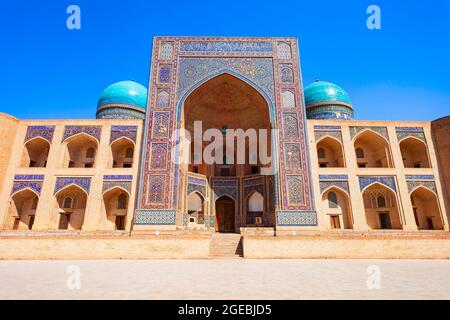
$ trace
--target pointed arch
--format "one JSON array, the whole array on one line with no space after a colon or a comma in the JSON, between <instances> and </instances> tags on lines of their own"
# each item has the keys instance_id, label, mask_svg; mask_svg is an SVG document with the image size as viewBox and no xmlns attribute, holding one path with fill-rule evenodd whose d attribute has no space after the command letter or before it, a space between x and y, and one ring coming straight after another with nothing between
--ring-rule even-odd
<instances>
[{"instance_id":1,"label":"pointed arch","mask_svg":"<svg viewBox=\"0 0 450 320\"><path fill-rule=\"evenodd\" d=\"M97 138L91 135L84 132L81 132L76 134L65 139L63 143L63 147L64 153L63 153L61 162L63 167L88 168L94 167L96 161L98 150L100 144ZM94 157L92 158L87 157L86 153L88 149L93 149L95 152Z\"/></svg>"},{"instance_id":2,"label":"pointed arch","mask_svg":"<svg viewBox=\"0 0 450 320\"><path fill-rule=\"evenodd\" d=\"M422 140L416 137L412 136L407 136L399 141L399 145L403 161L404 168L431 168L430 162L429 153L427 144Z\"/></svg>"},{"instance_id":3,"label":"pointed arch","mask_svg":"<svg viewBox=\"0 0 450 320\"><path fill-rule=\"evenodd\" d=\"M414 216L416 224L419 230L443 230L444 226L442 212L439 202L438 197L435 192L424 186L417 186L410 194L411 203L413 208Z\"/></svg>"},{"instance_id":4,"label":"pointed arch","mask_svg":"<svg viewBox=\"0 0 450 320\"><path fill-rule=\"evenodd\" d=\"M399 198L396 192L388 186L380 183L377 181L370 184L363 189L362 194L367 223L370 229L403 229L403 221L400 212ZM380 196L383 197L383 202L379 201Z\"/></svg>"},{"instance_id":5,"label":"pointed arch","mask_svg":"<svg viewBox=\"0 0 450 320\"><path fill-rule=\"evenodd\" d=\"M254 82L248 78L240 74L228 69L224 68L220 70L203 78L190 87L182 96L179 100L177 110L177 122L181 121L180 120L181 112L185 100L189 97L191 93L204 84L209 81L222 75L227 74L236 78L244 82L250 86L260 94L264 99L269 107L270 121L273 125L275 117L275 112L274 107L272 101L266 92Z\"/></svg>"},{"instance_id":6,"label":"pointed arch","mask_svg":"<svg viewBox=\"0 0 450 320\"><path fill-rule=\"evenodd\" d=\"M339 191L344 193L348 196L350 197L350 195L348 191L337 185L330 185L321 192L321 196L322 196L326 193L333 189L335 189L339 190Z\"/></svg>"},{"instance_id":7,"label":"pointed arch","mask_svg":"<svg viewBox=\"0 0 450 320\"><path fill-rule=\"evenodd\" d=\"M316 143L316 149L319 156L319 150L324 150L324 157L318 157L318 163L319 167L345 167L345 163L344 152L342 141L330 135L325 135L319 139Z\"/></svg>"},{"instance_id":8,"label":"pointed arch","mask_svg":"<svg viewBox=\"0 0 450 320\"><path fill-rule=\"evenodd\" d=\"M364 191L371 187L375 185L377 185L381 187L384 187L388 189L393 192L393 193L397 195L397 194L396 190L386 184L383 184L377 181L375 181L365 186L361 191L361 193L364 193Z\"/></svg>"},{"instance_id":9,"label":"pointed arch","mask_svg":"<svg viewBox=\"0 0 450 320\"><path fill-rule=\"evenodd\" d=\"M125 230L126 226L126 219L127 215L130 205L130 196L129 192L120 186L114 186L102 193L102 208L103 212L102 217L102 221L100 224L100 228L104 230Z\"/></svg>"},{"instance_id":10,"label":"pointed arch","mask_svg":"<svg viewBox=\"0 0 450 320\"><path fill-rule=\"evenodd\" d=\"M110 167L115 168L131 168L134 163L134 154L136 147L134 141L127 137L123 136L119 137L110 143ZM128 150L131 149L132 151L131 157L129 157Z\"/></svg>"},{"instance_id":11,"label":"pointed arch","mask_svg":"<svg viewBox=\"0 0 450 320\"><path fill-rule=\"evenodd\" d=\"M22 167L46 167L47 162L51 144L49 141L40 136L37 136L25 142L24 142L22 155L20 165Z\"/></svg>"},{"instance_id":12,"label":"pointed arch","mask_svg":"<svg viewBox=\"0 0 450 320\"><path fill-rule=\"evenodd\" d=\"M324 190L321 195L322 205L322 210L327 220L327 229L353 229L353 217L351 209L350 201L350 197L348 193L344 190L338 186L333 185ZM334 194L335 198L334 201L336 205L334 206L330 206L330 194Z\"/></svg>"},{"instance_id":13,"label":"pointed arch","mask_svg":"<svg viewBox=\"0 0 450 320\"><path fill-rule=\"evenodd\" d=\"M368 128L363 130L354 137L353 142L354 150L357 163L359 167L368 167L372 168L377 167L381 167L388 168L393 166L391 151L389 141L379 133L371 129ZM356 153L358 149L364 150L364 158L358 157Z\"/></svg>"},{"instance_id":14,"label":"pointed arch","mask_svg":"<svg viewBox=\"0 0 450 320\"><path fill-rule=\"evenodd\" d=\"M7 214L4 221L3 226L5 229L20 230L32 230L34 222L36 211L40 198L39 194L35 191L30 188L25 188L20 190L19 190L12 194L9 199L9 204Z\"/></svg>"}]
</instances>

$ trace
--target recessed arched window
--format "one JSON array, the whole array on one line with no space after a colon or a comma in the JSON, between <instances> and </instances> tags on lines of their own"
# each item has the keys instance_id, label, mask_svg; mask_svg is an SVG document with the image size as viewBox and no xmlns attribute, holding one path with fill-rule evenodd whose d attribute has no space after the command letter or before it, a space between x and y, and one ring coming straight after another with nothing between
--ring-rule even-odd
<instances>
[{"instance_id":1,"label":"recessed arched window","mask_svg":"<svg viewBox=\"0 0 450 320\"><path fill-rule=\"evenodd\" d=\"M326 158L326 154L325 149L321 148L319 148L317 152L318 156L319 159L323 159Z\"/></svg>"},{"instance_id":2,"label":"recessed arched window","mask_svg":"<svg viewBox=\"0 0 450 320\"><path fill-rule=\"evenodd\" d=\"M134 152L133 148L129 148L127 149L126 150L126 158L133 158L133 154Z\"/></svg>"},{"instance_id":3,"label":"recessed arched window","mask_svg":"<svg viewBox=\"0 0 450 320\"><path fill-rule=\"evenodd\" d=\"M364 152L365 151L361 148L357 148L356 151L356 157L360 159L361 159L365 157Z\"/></svg>"},{"instance_id":4,"label":"recessed arched window","mask_svg":"<svg viewBox=\"0 0 450 320\"><path fill-rule=\"evenodd\" d=\"M125 193L121 193L118 197L118 204L117 209L127 209L127 195Z\"/></svg>"},{"instance_id":5,"label":"recessed arched window","mask_svg":"<svg viewBox=\"0 0 450 320\"><path fill-rule=\"evenodd\" d=\"M95 149L91 147L87 149L86 152L86 158L93 159L95 156Z\"/></svg>"},{"instance_id":6,"label":"recessed arched window","mask_svg":"<svg viewBox=\"0 0 450 320\"><path fill-rule=\"evenodd\" d=\"M328 197L328 204L329 208L338 208L337 197L336 193L332 192L329 192Z\"/></svg>"},{"instance_id":7,"label":"recessed arched window","mask_svg":"<svg viewBox=\"0 0 450 320\"><path fill-rule=\"evenodd\" d=\"M377 199L377 206L380 208L382 208L386 207L386 200L384 196L378 196Z\"/></svg>"},{"instance_id":8,"label":"recessed arched window","mask_svg":"<svg viewBox=\"0 0 450 320\"><path fill-rule=\"evenodd\" d=\"M70 197L66 197L65 199L64 197L63 204L63 208L71 209L73 206L73 199Z\"/></svg>"}]
</instances>

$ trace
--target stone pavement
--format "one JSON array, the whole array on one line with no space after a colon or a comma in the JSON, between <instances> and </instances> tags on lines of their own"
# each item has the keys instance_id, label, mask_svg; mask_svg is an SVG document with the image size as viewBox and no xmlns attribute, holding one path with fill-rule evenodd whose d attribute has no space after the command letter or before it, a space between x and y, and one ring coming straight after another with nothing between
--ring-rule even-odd
<instances>
[{"instance_id":1,"label":"stone pavement","mask_svg":"<svg viewBox=\"0 0 450 320\"><path fill-rule=\"evenodd\" d=\"M262 299L450 299L450 261L427 260L261 260L234 259L230 260L149 260L73 261L0 261L0 299L253 299L257 300ZM368 284L373 288L368 290Z\"/></svg>"}]
</instances>

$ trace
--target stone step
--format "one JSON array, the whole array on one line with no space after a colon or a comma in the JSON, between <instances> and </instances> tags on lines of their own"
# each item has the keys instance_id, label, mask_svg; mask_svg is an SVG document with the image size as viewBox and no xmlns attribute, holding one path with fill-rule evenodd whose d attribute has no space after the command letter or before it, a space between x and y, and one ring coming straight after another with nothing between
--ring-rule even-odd
<instances>
[{"instance_id":1,"label":"stone step","mask_svg":"<svg viewBox=\"0 0 450 320\"><path fill-rule=\"evenodd\" d=\"M210 250L209 257L213 259L228 258L236 258L243 257L242 236L238 234L213 234L210 241Z\"/></svg>"}]
</instances>

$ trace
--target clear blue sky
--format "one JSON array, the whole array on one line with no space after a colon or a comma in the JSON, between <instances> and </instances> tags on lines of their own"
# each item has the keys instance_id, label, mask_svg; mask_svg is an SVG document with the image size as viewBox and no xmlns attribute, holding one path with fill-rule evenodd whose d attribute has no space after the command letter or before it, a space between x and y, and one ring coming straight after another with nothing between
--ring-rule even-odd
<instances>
[{"instance_id":1,"label":"clear blue sky","mask_svg":"<svg viewBox=\"0 0 450 320\"><path fill-rule=\"evenodd\" d=\"M432 120L450 114L450 0L408 1L386 0L256 1L237 0L215 1L74 0L70 1L4 0L0 7L0 65L1 111L24 119L61 118L94 118L97 98L104 88L115 81L133 79L147 86L152 37L156 35L286 36L299 37L304 85L313 81L316 77L339 84L351 94L358 119ZM382 30L372 32L366 28L366 8L371 4L380 5L382 12ZM81 7L82 28L79 32L66 29L66 9L72 3Z\"/></svg>"}]
</instances>

